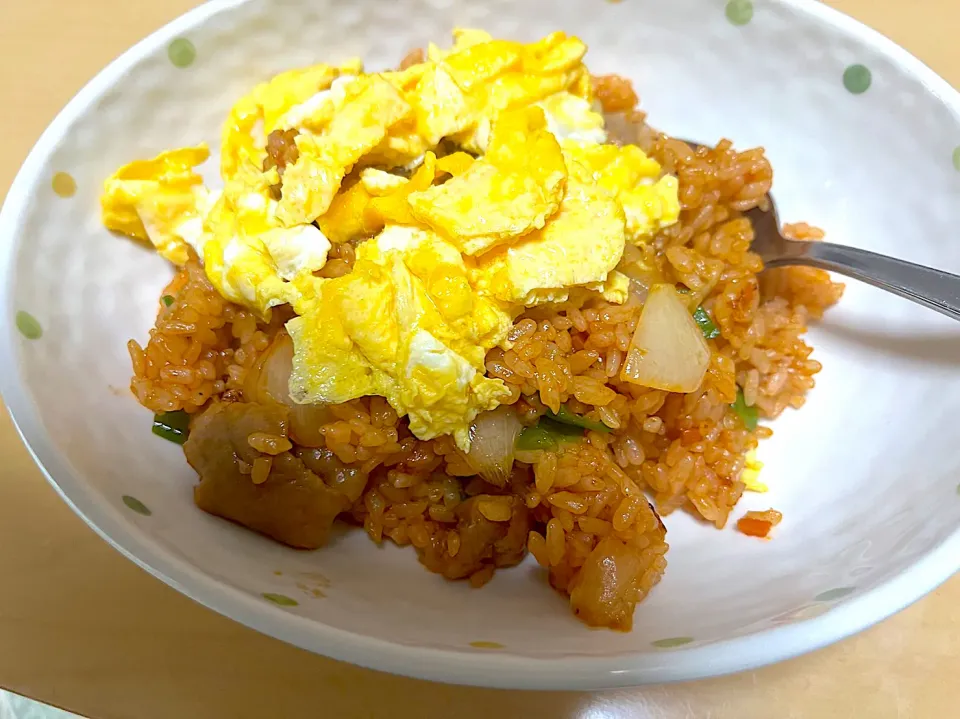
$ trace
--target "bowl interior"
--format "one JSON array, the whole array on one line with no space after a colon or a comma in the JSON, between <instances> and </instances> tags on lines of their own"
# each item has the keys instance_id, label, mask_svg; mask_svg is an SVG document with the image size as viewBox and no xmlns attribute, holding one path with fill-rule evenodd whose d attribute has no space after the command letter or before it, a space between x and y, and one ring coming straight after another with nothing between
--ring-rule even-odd
<instances>
[{"instance_id":1,"label":"bowl interior","mask_svg":"<svg viewBox=\"0 0 960 719\"><path fill-rule=\"evenodd\" d=\"M637 611L632 634L590 631L577 621L531 560L497 577L481 591L428 574L410 549L373 545L361 531L341 531L327 548L310 553L292 551L196 510L192 502L193 475L179 448L150 434L150 415L129 394L128 338L144 340L170 269L159 256L103 230L97 213L100 182L121 163L203 140L216 149L221 123L232 103L256 82L286 68L362 55L370 68L393 66L410 49L431 40L445 44L453 26L480 26L498 36L532 39L560 27L585 39L593 73L615 72L632 78L654 125L682 138L766 146L776 172L774 191L784 221L806 221L826 229L830 239L959 272L960 190L960 125L955 94L900 50L812 3L772 2L725 3L714 0L555 3L547 13L530 3L411 0L388 3L335 3L331 0L255 0L209 4L144 42L85 90L44 137L12 191L0 228L4 249L3 390L21 430L65 497L128 554L212 607L307 648L394 671L513 686L540 670L539 684L595 686L723 672L798 651L843 635L894 611L955 570L957 551L912 583L888 584L949 541L956 545L960 516L958 432L951 410L960 403L960 332L949 320L857 282L809 336L824 369L802 412L786 412L759 450L769 494L746 496L738 510L777 508L785 517L769 543L708 527L681 512L668 517L669 565L664 579ZM582 661L577 679L547 680L549 661ZM404 650L437 660L431 669L403 663ZM738 656L736 638L750 642L752 661ZM60 172L75 179L76 192L68 196Z\"/></svg>"}]
</instances>

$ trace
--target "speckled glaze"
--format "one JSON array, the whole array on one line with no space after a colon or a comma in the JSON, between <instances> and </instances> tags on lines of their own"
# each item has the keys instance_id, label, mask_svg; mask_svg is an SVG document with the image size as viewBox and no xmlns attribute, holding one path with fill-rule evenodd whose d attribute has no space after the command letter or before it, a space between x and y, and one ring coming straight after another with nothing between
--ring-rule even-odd
<instances>
[{"instance_id":1,"label":"speckled glaze","mask_svg":"<svg viewBox=\"0 0 960 719\"><path fill-rule=\"evenodd\" d=\"M383 670L449 681L508 687L595 688L717 675L782 659L837 640L895 612L945 580L960 566L960 432L951 418L960 398L960 331L946 319L866 286L851 284L841 304L810 335L824 370L803 412L789 412L775 423L776 436L759 449L769 494L747 496L738 510L777 508L785 517L769 543L703 526L684 513L668 517L668 574L637 612L632 634L590 631L576 620L530 562L498 576L480 592L423 571L411 550L375 546L360 532L343 532L319 553L294 552L196 510L190 497L195 478L178 447L150 434L150 417L125 390L131 373L124 342L146 336L170 268L153 253L102 230L97 210L101 182L120 163L203 140L216 147L220 124L232 102L257 82L284 68L362 55L370 68L393 66L411 47L445 39L454 25L482 27L499 36L530 39L558 28L579 34L591 47L588 63L596 73L615 71L633 78L655 126L703 143L730 136L741 146L764 144L777 172L774 192L785 221L805 220L826 228L831 239L959 272L960 248L953 239L960 221L960 98L948 85L891 42L817 3L798 0L645 0L556 2L547 13L535 3L434 0L346 3L329 0L222 0L202 6L137 45L90 83L55 120L24 164L0 215L0 388L23 436L57 490L101 535L138 564L198 601L262 631L316 652Z\"/></svg>"}]
</instances>

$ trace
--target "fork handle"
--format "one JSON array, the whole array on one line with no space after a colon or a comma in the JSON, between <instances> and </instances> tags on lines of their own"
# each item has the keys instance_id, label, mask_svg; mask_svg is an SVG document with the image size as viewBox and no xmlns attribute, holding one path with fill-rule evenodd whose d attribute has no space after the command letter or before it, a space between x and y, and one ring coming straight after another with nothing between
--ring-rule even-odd
<instances>
[{"instance_id":1,"label":"fork handle","mask_svg":"<svg viewBox=\"0 0 960 719\"><path fill-rule=\"evenodd\" d=\"M827 243L789 240L782 256L766 262L767 267L790 265L806 265L834 272L859 280L888 291L939 312L956 320L960 320L960 276L860 249Z\"/></svg>"}]
</instances>

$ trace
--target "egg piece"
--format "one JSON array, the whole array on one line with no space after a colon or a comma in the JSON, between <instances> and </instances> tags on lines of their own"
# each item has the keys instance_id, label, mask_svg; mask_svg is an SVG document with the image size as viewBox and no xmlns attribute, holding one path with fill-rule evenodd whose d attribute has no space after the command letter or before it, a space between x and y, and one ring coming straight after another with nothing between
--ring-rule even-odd
<instances>
[{"instance_id":1,"label":"egg piece","mask_svg":"<svg viewBox=\"0 0 960 719\"><path fill-rule=\"evenodd\" d=\"M486 350L498 344L511 327L511 317L502 305L477 293L471 285L468 265L456 247L433 233L411 228L391 227L384 231L372 251L401 251L405 268L419 280L429 304L420 309L421 325L477 366L483 366ZM368 249L361 245L358 255L365 257Z\"/></svg>"},{"instance_id":2,"label":"egg piece","mask_svg":"<svg viewBox=\"0 0 960 719\"><path fill-rule=\"evenodd\" d=\"M402 225L416 225L417 222L411 211L409 200L410 194L430 188L437 176L436 157L433 152L427 152L422 163L413 174L409 181L388 194L378 197L373 197L364 211L364 222L375 225L379 230L389 224Z\"/></svg>"},{"instance_id":3,"label":"egg piece","mask_svg":"<svg viewBox=\"0 0 960 719\"><path fill-rule=\"evenodd\" d=\"M455 28L452 33L454 43L451 49L446 51L441 49L433 43L429 43L427 49L427 56L429 61L434 62L440 62L446 57L458 51L461 51L473 46L493 41L493 37L485 31L477 29L461 28Z\"/></svg>"},{"instance_id":4,"label":"egg piece","mask_svg":"<svg viewBox=\"0 0 960 719\"><path fill-rule=\"evenodd\" d=\"M298 402L342 402L366 394L382 394L401 416L409 416L411 431L422 440L451 433L462 448L469 448L469 425L479 412L493 408L510 393L500 380L483 377L485 352L503 340L512 324L512 316L493 301L476 295L470 287L463 258L455 247L433 233L410 227L392 226L359 247L353 272L337 279L302 278L296 282L303 289L293 307L300 316L287 323L295 347L290 393Z\"/></svg>"},{"instance_id":5,"label":"egg piece","mask_svg":"<svg viewBox=\"0 0 960 719\"><path fill-rule=\"evenodd\" d=\"M456 81L447 67L442 64L430 68L424 73L416 87L414 105L416 120L416 130L429 146L435 146L444 138L464 131L474 123L473 111L466 93Z\"/></svg>"},{"instance_id":6,"label":"egg piece","mask_svg":"<svg viewBox=\"0 0 960 719\"><path fill-rule=\"evenodd\" d=\"M568 36L565 32L558 31L548 35L541 39L526 46L523 61L523 71L542 74L566 72L579 68L587 50L586 46L582 41L575 37Z\"/></svg>"},{"instance_id":7,"label":"egg piece","mask_svg":"<svg viewBox=\"0 0 960 719\"><path fill-rule=\"evenodd\" d=\"M332 242L341 243L374 235L384 228L388 217L396 221L404 217L412 219L406 207L405 196L419 186L428 186L432 180L411 186L410 179L377 168L364 168L354 182L336 195L328 211L317 219L318 226ZM401 207L403 216L399 218L396 209Z\"/></svg>"},{"instance_id":8,"label":"egg piece","mask_svg":"<svg viewBox=\"0 0 960 719\"><path fill-rule=\"evenodd\" d=\"M473 121L467 130L451 135L451 139L466 151L481 155L489 151L493 125L504 112L528 107L547 97L564 90L569 84L569 77L565 74L543 75L534 75L522 72L509 72L474 91L471 98Z\"/></svg>"},{"instance_id":9,"label":"egg piece","mask_svg":"<svg viewBox=\"0 0 960 719\"><path fill-rule=\"evenodd\" d=\"M432 132L426 125L422 126L423 116L429 112L423 99L432 91L439 93L431 102L440 103L444 90L441 86L431 91L434 80L432 75L434 68L433 63L419 63L403 70L383 73L379 76L396 88L413 108L411 115L391 126L384 139L361 160L362 164L385 168L404 167L409 170L415 169L425 152L433 147L437 142L431 142Z\"/></svg>"},{"instance_id":10,"label":"egg piece","mask_svg":"<svg viewBox=\"0 0 960 719\"><path fill-rule=\"evenodd\" d=\"M769 491L768 486L759 481L759 475L765 463L758 460L756 449L747 452L745 456L745 466L740 475L740 481L744 483L746 491L761 493Z\"/></svg>"},{"instance_id":11,"label":"egg piece","mask_svg":"<svg viewBox=\"0 0 960 719\"><path fill-rule=\"evenodd\" d=\"M398 122L389 128L383 140L361 158L358 164L362 166L374 166L382 168L399 168L414 169L418 166L424 154L433 147L418 133L415 118L411 116Z\"/></svg>"},{"instance_id":12,"label":"egg piece","mask_svg":"<svg viewBox=\"0 0 960 719\"><path fill-rule=\"evenodd\" d=\"M594 112L590 102L569 92L565 91L552 95L537 103L544 111L548 129L558 141L573 140L584 143L604 144L607 140L604 118L601 114Z\"/></svg>"},{"instance_id":13,"label":"egg piece","mask_svg":"<svg viewBox=\"0 0 960 719\"><path fill-rule=\"evenodd\" d=\"M412 114L389 128L384 139L361 160L362 164L388 168L403 167L409 170L415 169L426 151L435 147L447 133L468 125L471 119L466 113L465 100L462 92L454 84L447 73L432 63L420 63L401 71L384 73L380 76L393 85L413 108Z\"/></svg>"},{"instance_id":14,"label":"egg piece","mask_svg":"<svg viewBox=\"0 0 960 719\"><path fill-rule=\"evenodd\" d=\"M437 159L436 164L438 173L442 172L455 176L461 175L468 171L475 161L474 157L464 152L455 152Z\"/></svg>"},{"instance_id":15,"label":"egg piece","mask_svg":"<svg viewBox=\"0 0 960 719\"><path fill-rule=\"evenodd\" d=\"M382 229L383 223L372 217L368 218L366 211L373 197L362 182L357 181L336 195L328 211L317 219L317 224L322 232L334 243L339 244L356 239L370 236Z\"/></svg>"},{"instance_id":16,"label":"egg piece","mask_svg":"<svg viewBox=\"0 0 960 719\"><path fill-rule=\"evenodd\" d=\"M633 145L618 146L611 144L599 144L581 141L574 138L566 138L560 142L565 160L570 167L570 172L583 182L595 183L614 197L622 191L643 182L650 182L659 177L662 171L659 163L645 154L640 148Z\"/></svg>"},{"instance_id":17,"label":"egg piece","mask_svg":"<svg viewBox=\"0 0 960 719\"><path fill-rule=\"evenodd\" d=\"M259 213L255 208L239 209L231 204L226 192L208 216L204 229L203 256L205 272L220 294L230 301L248 307L268 320L271 308L281 305L294 303L298 298L298 292L293 280L310 275L324 266L331 246L320 230L310 224L289 228L274 227L262 228L250 219Z\"/></svg>"},{"instance_id":18,"label":"egg piece","mask_svg":"<svg viewBox=\"0 0 960 719\"><path fill-rule=\"evenodd\" d=\"M657 231L678 222L680 209L677 178L671 175L662 175L662 167L635 145L601 145L571 138L562 140L561 144L568 171L581 182L593 183L622 204L626 220L627 241L634 245L649 240Z\"/></svg>"},{"instance_id":19,"label":"egg piece","mask_svg":"<svg viewBox=\"0 0 960 719\"><path fill-rule=\"evenodd\" d=\"M376 75L363 75L346 85L343 104L320 134L301 132L296 139L299 158L285 169L284 188L277 213L280 223L286 227L311 223L328 210L344 178L359 160L382 141L390 127L411 114L412 109L392 85Z\"/></svg>"},{"instance_id":20,"label":"egg piece","mask_svg":"<svg viewBox=\"0 0 960 719\"><path fill-rule=\"evenodd\" d=\"M492 39L457 49L443 60L442 67L448 73L454 83L466 93L482 85L507 72L521 70L524 60L524 46L516 42Z\"/></svg>"},{"instance_id":21,"label":"egg piece","mask_svg":"<svg viewBox=\"0 0 960 719\"><path fill-rule=\"evenodd\" d=\"M339 67L323 64L284 72L257 86L248 94L239 99L232 108L224 125L221 144L221 173L225 180L235 177L240 165L247 163L260 168L263 162L267 135L278 127L278 122L294 109L330 88L332 83L342 74L355 75L363 67L358 60L352 60ZM285 124L284 128L296 126Z\"/></svg>"},{"instance_id":22,"label":"egg piece","mask_svg":"<svg viewBox=\"0 0 960 719\"><path fill-rule=\"evenodd\" d=\"M133 162L123 166L105 181L101 198L102 222L109 229L154 245L160 255L177 265L185 264L189 255L189 247L186 238L194 236L197 223L201 222L213 203L210 192L203 186L203 178L193 169L208 159L210 150L204 145L166 151L152 159Z\"/></svg>"},{"instance_id":23,"label":"egg piece","mask_svg":"<svg viewBox=\"0 0 960 719\"><path fill-rule=\"evenodd\" d=\"M237 175L241 166L247 165L256 168L262 168L263 160L266 156L266 134L263 127L262 111L252 95L248 95L238 100L232 108L224 125L221 136L220 166L221 176L226 182Z\"/></svg>"},{"instance_id":24,"label":"egg piece","mask_svg":"<svg viewBox=\"0 0 960 719\"><path fill-rule=\"evenodd\" d=\"M562 33L555 33L529 45L496 41L471 47L463 52L479 63L482 68L498 67L501 71L494 76L488 71L483 73L484 81L470 85L469 98L473 111L474 119L471 128L452 136L467 151L483 154L487 150L492 125L501 112L528 106L562 91L580 94L589 102L592 98L589 75L581 63L586 47L579 39L569 37ZM454 52L443 60L447 64L456 64L460 53ZM499 51L499 65L483 54ZM518 65L514 58L518 53L521 58Z\"/></svg>"},{"instance_id":25,"label":"egg piece","mask_svg":"<svg viewBox=\"0 0 960 719\"><path fill-rule=\"evenodd\" d=\"M460 29L454 31L454 46L447 52L432 45L428 47L428 62L413 67L425 66L416 94L423 98L418 129L435 145L442 137L449 137L470 152L482 154L487 151L492 125L501 112L528 106L561 91L569 91L591 102L593 90L581 61L586 49L582 42L563 33L555 33L529 45L493 39L486 32Z\"/></svg>"},{"instance_id":26,"label":"egg piece","mask_svg":"<svg viewBox=\"0 0 960 719\"><path fill-rule=\"evenodd\" d=\"M329 122L337 108L341 106L345 99L347 86L356 79L356 75L340 75L330 83L328 88L318 91L306 100L287 109L280 117L270 124L265 120L265 125L271 132L275 129L284 130L288 129L313 130L323 127Z\"/></svg>"},{"instance_id":27,"label":"egg piece","mask_svg":"<svg viewBox=\"0 0 960 719\"><path fill-rule=\"evenodd\" d=\"M441 174L461 175L476 161L467 153L457 152L438 159L428 151L411 179L374 168L365 168L359 172L359 181L355 181L336 195L329 210L316 221L319 227L332 242L339 243L372 236L389 224L404 225L416 225L417 221L411 213L408 197L415 192L428 189Z\"/></svg>"},{"instance_id":28,"label":"egg piece","mask_svg":"<svg viewBox=\"0 0 960 719\"><path fill-rule=\"evenodd\" d=\"M254 101L262 112L265 135L281 127L278 123L282 118L290 117L289 113L321 92L327 92L339 75L339 70L333 66L323 64L315 66L283 72L273 77L270 81L258 85L252 93ZM286 127L295 127L295 123Z\"/></svg>"},{"instance_id":29,"label":"egg piece","mask_svg":"<svg viewBox=\"0 0 960 719\"><path fill-rule=\"evenodd\" d=\"M382 78L391 83L400 92L407 93L414 90L423 75L434 65L430 62L420 62L401 70L386 71L380 74Z\"/></svg>"},{"instance_id":30,"label":"egg piece","mask_svg":"<svg viewBox=\"0 0 960 719\"><path fill-rule=\"evenodd\" d=\"M622 304L626 302L629 296L630 284L630 278L622 272L612 270L605 281L585 285L586 289L600 294L607 301L616 304Z\"/></svg>"},{"instance_id":31,"label":"egg piece","mask_svg":"<svg viewBox=\"0 0 960 719\"><path fill-rule=\"evenodd\" d=\"M512 245L489 252L477 259L474 275L476 286L489 295L505 302L516 303L529 307L549 302L564 302L570 297L571 288L608 289L612 296L626 298L622 292L624 283L617 275L608 288L609 277L623 254L625 243L625 221L623 211L619 203L597 187L581 184L572 178L559 210L542 229L530 233Z\"/></svg>"},{"instance_id":32,"label":"egg piece","mask_svg":"<svg viewBox=\"0 0 960 719\"><path fill-rule=\"evenodd\" d=\"M291 281L301 274L312 273L321 269L325 266L331 245L318 228L313 225L304 225L292 228L278 228L259 235L259 239L265 247L279 276L284 280Z\"/></svg>"},{"instance_id":33,"label":"egg piece","mask_svg":"<svg viewBox=\"0 0 960 719\"><path fill-rule=\"evenodd\" d=\"M277 181L276 170L264 173L248 164L238 167L238 174L226 183L220 198L205 219L198 250L204 261L205 272L212 283L225 298L254 310L262 317L269 320L271 307L294 302L297 296L293 279L323 268L331 244L318 228L306 224L287 228L281 227L276 217L278 204L270 192L270 185Z\"/></svg>"},{"instance_id":34,"label":"egg piece","mask_svg":"<svg viewBox=\"0 0 960 719\"><path fill-rule=\"evenodd\" d=\"M436 176L436 160L433 153L427 153L422 164L410 179L387 180L382 176L389 173L368 168L361 171L360 179L336 195L329 210L316 220L319 227L333 242L340 243L371 236L381 231L387 224L412 225L417 224L410 211L407 198L412 192L429 188ZM362 181L365 174L367 182Z\"/></svg>"},{"instance_id":35,"label":"egg piece","mask_svg":"<svg viewBox=\"0 0 960 719\"><path fill-rule=\"evenodd\" d=\"M410 209L416 219L444 235L465 254L476 255L508 242L532 230L539 229L560 205L567 173L558 142L547 129L543 111L535 106L516 111L506 112L498 117L487 155L473 163L465 172L444 183L409 195Z\"/></svg>"},{"instance_id":36,"label":"egg piece","mask_svg":"<svg viewBox=\"0 0 960 719\"><path fill-rule=\"evenodd\" d=\"M671 226L678 221L680 211L678 178L671 175L665 175L652 184L642 184L623 191L617 196L625 211L627 232L631 242L637 244L647 239L661 229Z\"/></svg>"},{"instance_id":37,"label":"egg piece","mask_svg":"<svg viewBox=\"0 0 960 719\"><path fill-rule=\"evenodd\" d=\"M466 453L470 447L470 425L480 412L494 409L511 393L501 380L487 378L461 356L446 347L427 331L419 330L410 338L405 368L407 380L400 385L399 404L406 406L412 434L424 440L444 435L452 435L458 447Z\"/></svg>"},{"instance_id":38,"label":"egg piece","mask_svg":"<svg viewBox=\"0 0 960 719\"><path fill-rule=\"evenodd\" d=\"M293 366L289 385L291 398L300 403L322 402L336 404L369 394L382 394L385 388L380 376L375 376L376 367L363 350L376 354L377 347L394 348L399 340L399 331L389 312L394 296L382 268L361 265L345 276L333 279L304 278L296 282L299 294L294 306L299 315L288 322L286 327L294 343ZM349 330L359 325L364 316L371 318L358 338L364 340L363 345L356 343ZM389 353L383 360L391 360Z\"/></svg>"},{"instance_id":39,"label":"egg piece","mask_svg":"<svg viewBox=\"0 0 960 719\"><path fill-rule=\"evenodd\" d=\"M367 193L371 196L386 196L402 188L409 182L408 178L375 168L364 168L360 174L360 181Z\"/></svg>"}]
</instances>

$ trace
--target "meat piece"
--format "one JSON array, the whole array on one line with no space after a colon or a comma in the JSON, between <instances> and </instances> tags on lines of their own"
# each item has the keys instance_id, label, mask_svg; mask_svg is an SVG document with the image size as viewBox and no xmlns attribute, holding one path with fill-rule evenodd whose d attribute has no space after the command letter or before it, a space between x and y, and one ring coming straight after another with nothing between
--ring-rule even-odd
<instances>
[{"instance_id":1,"label":"meat piece","mask_svg":"<svg viewBox=\"0 0 960 719\"><path fill-rule=\"evenodd\" d=\"M457 519L456 531L460 538L459 547L454 557L450 555L445 532L437 535L434 542L419 550L421 562L431 571L439 573L449 579L461 579L466 578L486 567L508 567L519 563L525 555L527 535L530 527L529 511L519 497L506 496L478 495L459 504L455 511ZM510 519L506 521L490 521L481 511L481 503L490 500L507 503L510 509Z\"/></svg>"},{"instance_id":2,"label":"meat piece","mask_svg":"<svg viewBox=\"0 0 960 719\"><path fill-rule=\"evenodd\" d=\"M321 477L329 487L341 493L351 504L358 501L366 487L368 476L356 467L351 467L340 461L332 451L324 448L298 448L295 453L308 469Z\"/></svg>"},{"instance_id":3,"label":"meat piece","mask_svg":"<svg viewBox=\"0 0 960 719\"><path fill-rule=\"evenodd\" d=\"M203 510L236 522L293 547L314 549L324 544L334 519L351 504L344 493L328 486L296 456L288 451L272 456L262 454L251 447L248 439L254 432L283 437L287 435L287 409L279 405L263 405L252 403L216 403L195 420L184 449L187 460L201 477L194 491L195 504ZM258 460L269 467L261 483L255 484L252 469Z\"/></svg>"}]
</instances>

